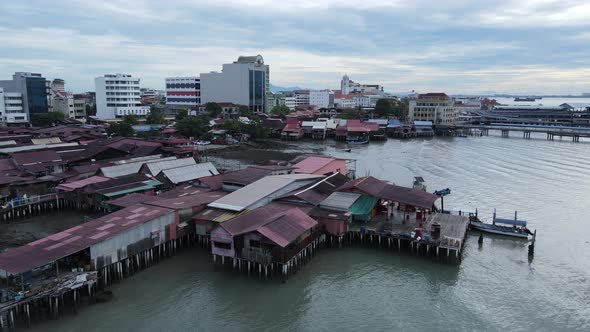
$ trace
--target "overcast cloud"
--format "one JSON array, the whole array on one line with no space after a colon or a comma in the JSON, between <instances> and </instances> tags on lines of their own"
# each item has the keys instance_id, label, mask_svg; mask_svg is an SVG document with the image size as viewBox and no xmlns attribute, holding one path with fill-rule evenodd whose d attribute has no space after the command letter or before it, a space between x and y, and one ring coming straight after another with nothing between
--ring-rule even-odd
<instances>
[{"instance_id":1,"label":"overcast cloud","mask_svg":"<svg viewBox=\"0 0 590 332\"><path fill-rule=\"evenodd\" d=\"M342 75L346 73L354 80L369 83L382 83L388 91L444 91L450 93L479 93L492 92L577 94L590 91L590 2L570 0L428 1L336 0L316 1L225 0L209 1L174 0L162 1L134 0L92 1L64 0L52 1L0 1L0 79L9 79L14 71L41 72L48 78L60 77L66 80L66 87L73 91L94 90L94 77L109 73L122 72L140 76L144 87L163 88L165 77L196 75L200 73L220 70L222 63L232 62L240 55L261 54L271 69L271 83L283 86L301 86L313 88L337 88Z\"/></svg>"}]
</instances>

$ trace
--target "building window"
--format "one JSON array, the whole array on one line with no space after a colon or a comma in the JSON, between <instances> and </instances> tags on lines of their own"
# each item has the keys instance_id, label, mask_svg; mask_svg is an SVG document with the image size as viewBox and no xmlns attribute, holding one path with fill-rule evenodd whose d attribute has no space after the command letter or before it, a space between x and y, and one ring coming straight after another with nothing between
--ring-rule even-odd
<instances>
[{"instance_id":1,"label":"building window","mask_svg":"<svg viewBox=\"0 0 590 332\"><path fill-rule=\"evenodd\" d=\"M216 248L231 250L231 243L228 243L215 241L213 243Z\"/></svg>"}]
</instances>

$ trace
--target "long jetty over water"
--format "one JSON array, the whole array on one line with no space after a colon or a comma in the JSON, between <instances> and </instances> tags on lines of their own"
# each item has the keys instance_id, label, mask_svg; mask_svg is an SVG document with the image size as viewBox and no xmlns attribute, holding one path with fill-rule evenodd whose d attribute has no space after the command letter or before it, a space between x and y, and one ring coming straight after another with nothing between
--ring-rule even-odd
<instances>
[{"instance_id":1,"label":"long jetty over water","mask_svg":"<svg viewBox=\"0 0 590 332\"><path fill-rule=\"evenodd\" d=\"M555 137L571 137L573 142L579 142L580 137L590 138L590 127L559 126L543 125L508 123L493 123L488 125L462 124L464 125L437 125L435 129L436 133L442 135L450 135L454 136L461 135L480 135L487 136L490 130L499 131L503 137L509 137L511 132L521 132L524 139L531 139L531 133L541 133L546 134L547 140L554 140Z\"/></svg>"}]
</instances>

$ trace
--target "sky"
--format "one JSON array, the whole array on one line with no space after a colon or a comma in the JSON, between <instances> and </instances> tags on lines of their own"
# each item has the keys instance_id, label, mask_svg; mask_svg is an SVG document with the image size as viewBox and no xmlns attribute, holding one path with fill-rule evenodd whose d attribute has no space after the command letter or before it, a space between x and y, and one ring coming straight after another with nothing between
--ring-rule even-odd
<instances>
[{"instance_id":1,"label":"sky","mask_svg":"<svg viewBox=\"0 0 590 332\"><path fill-rule=\"evenodd\" d=\"M151 1L147 0L69 0L49 1L26 0L22 1L0 1L0 79L9 79L15 71L39 72L49 79L58 77L66 80L66 89L77 92L94 90L94 78L107 73L126 73L140 77L142 87L163 89L165 76L195 76L201 73L221 70L221 64L234 62L239 55L261 55L269 66L271 84L282 86L299 86L316 89L338 88L343 74L360 83L381 84L390 92L445 92L455 94L509 93L518 94L578 94L590 91L590 1L564 0L431 1L417 0L309 0L287 1L255 0L218 0L214 1L184 0Z\"/></svg>"}]
</instances>

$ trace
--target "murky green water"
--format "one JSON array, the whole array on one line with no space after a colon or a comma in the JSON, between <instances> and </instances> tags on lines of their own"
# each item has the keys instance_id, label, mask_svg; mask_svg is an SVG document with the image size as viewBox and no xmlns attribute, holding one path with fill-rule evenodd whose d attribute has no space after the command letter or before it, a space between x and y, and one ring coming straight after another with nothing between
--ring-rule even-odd
<instances>
[{"instance_id":1,"label":"murky green water","mask_svg":"<svg viewBox=\"0 0 590 332\"><path fill-rule=\"evenodd\" d=\"M215 271L209 255L198 249L187 251L113 287L115 298L112 302L86 308L78 315L36 325L33 330L46 331L210 331L286 331L483 330L590 330L590 143L491 137L399 141L395 140L356 147L349 154L333 143L306 143L304 149L318 149L328 154L357 159L358 175L368 174L409 186L414 175L426 178L429 191L450 187L453 193L444 200L446 206L464 210L478 208L483 217L491 217L493 208L498 208L498 216L511 217L516 209L520 217L529 221L530 228L538 230L536 253L532 261L528 259L526 242L496 237L486 237L481 249L473 235L467 241L462 264L457 267L436 264L419 258L369 249L353 248L323 251L286 284L270 283L225 271Z\"/></svg>"}]
</instances>

